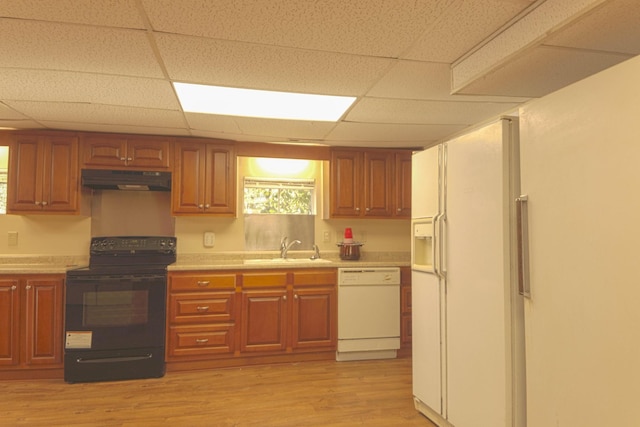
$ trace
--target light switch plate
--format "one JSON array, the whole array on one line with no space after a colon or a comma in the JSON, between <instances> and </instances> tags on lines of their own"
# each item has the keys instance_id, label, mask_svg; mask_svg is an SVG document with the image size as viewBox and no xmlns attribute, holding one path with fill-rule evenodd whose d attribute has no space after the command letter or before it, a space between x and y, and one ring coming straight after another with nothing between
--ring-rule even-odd
<instances>
[{"instance_id":1,"label":"light switch plate","mask_svg":"<svg viewBox=\"0 0 640 427\"><path fill-rule=\"evenodd\" d=\"M9 231L8 234L8 246L17 246L18 244L18 232L16 231Z\"/></svg>"},{"instance_id":2,"label":"light switch plate","mask_svg":"<svg viewBox=\"0 0 640 427\"><path fill-rule=\"evenodd\" d=\"M209 248L210 248L214 247L215 243L215 233L211 232L205 232L204 235L203 239L203 243L204 247Z\"/></svg>"}]
</instances>

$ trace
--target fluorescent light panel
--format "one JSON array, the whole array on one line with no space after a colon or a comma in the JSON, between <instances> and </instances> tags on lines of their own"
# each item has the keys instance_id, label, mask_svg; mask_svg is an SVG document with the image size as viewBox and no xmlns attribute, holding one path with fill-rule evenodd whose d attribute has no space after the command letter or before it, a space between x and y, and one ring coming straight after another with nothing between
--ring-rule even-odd
<instances>
[{"instance_id":1,"label":"fluorescent light panel","mask_svg":"<svg viewBox=\"0 0 640 427\"><path fill-rule=\"evenodd\" d=\"M320 95L245 89L173 82L174 86L183 109L186 112L279 119L322 121L337 121L355 101L355 97Z\"/></svg>"}]
</instances>

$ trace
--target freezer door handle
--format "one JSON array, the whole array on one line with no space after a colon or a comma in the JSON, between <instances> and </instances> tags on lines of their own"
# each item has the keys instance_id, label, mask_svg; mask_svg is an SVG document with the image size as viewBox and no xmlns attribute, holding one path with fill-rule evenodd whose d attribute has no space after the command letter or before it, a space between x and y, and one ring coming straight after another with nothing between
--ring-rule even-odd
<instances>
[{"instance_id":1,"label":"freezer door handle","mask_svg":"<svg viewBox=\"0 0 640 427\"><path fill-rule=\"evenodd\" d=\"M434 247L433 252L434 262L433 262L435 274L440 278L445 279L444 255L444 225L445 215L441 213L435 216L433 225L434 227Z\"/></svg>"},{"instance_id":2,"label":"freezer door handle","mask_svg":"<svg viewBox=\"0 0 640 427\"><path fill-rule=\"evenodd\" d=\"M517 229L516 233L517 245L517 262L518 286L519 294L527 298L531 298L529 270L529 249L528 226L528 195L522 195L516 198L516 225Z\"/></svg>"}]
</instances>

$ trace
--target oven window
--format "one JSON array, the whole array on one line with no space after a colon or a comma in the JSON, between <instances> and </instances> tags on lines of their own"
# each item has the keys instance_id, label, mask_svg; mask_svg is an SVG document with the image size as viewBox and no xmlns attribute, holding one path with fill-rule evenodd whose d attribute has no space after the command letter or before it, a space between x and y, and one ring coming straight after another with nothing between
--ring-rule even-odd
<instances>
[{"instance_id":1,"label":"oven window","mask_svg":"<svg viewBox=\"0 0 640 427\"><path fill-rule=\"evenodd\" d=\"M92 291L84 292L83 297L83 327L98 327L121 326L144 324L148 323L148 308L149 294L148 290L126 290L122 291Z\"/></svg>"}]
</instances>

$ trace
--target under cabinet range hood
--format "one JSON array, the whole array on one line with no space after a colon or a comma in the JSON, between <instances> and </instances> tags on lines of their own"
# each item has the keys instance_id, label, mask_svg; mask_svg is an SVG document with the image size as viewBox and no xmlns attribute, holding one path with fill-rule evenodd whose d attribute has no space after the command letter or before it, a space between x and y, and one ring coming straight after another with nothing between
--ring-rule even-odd
<instances>
[{"instance_id":1,"label":"under cabinet range hood","mask_svg":"<svg viewBox=\"0 0 640 427\"><path fill-rule=\"evenodd\" d=\"M81 181L83 186L94 189L107 190L151 191L171 191L171 172L142 171L106 170L82 169L81 174Z\"/></svg>"}]
</instances>

